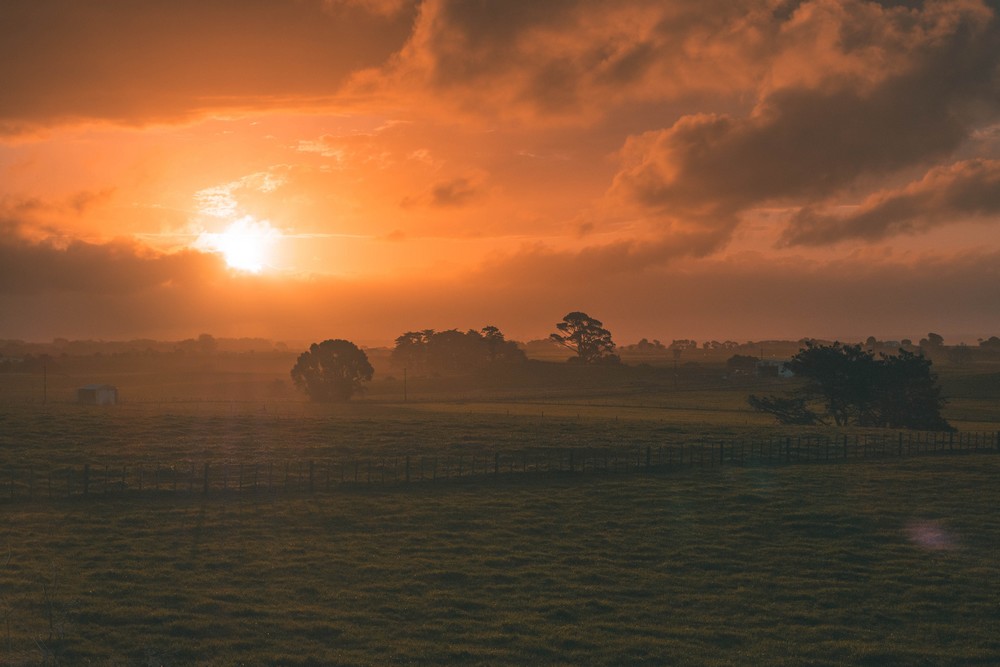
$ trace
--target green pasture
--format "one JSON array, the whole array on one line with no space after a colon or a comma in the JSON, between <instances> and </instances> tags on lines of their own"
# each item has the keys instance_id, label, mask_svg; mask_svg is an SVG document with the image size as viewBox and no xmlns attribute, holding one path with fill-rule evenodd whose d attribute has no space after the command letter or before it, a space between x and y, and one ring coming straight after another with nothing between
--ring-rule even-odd
<instances>
[{"instance_id":1,"label":"green pasture","mask_svg":"<svg viewBox=\"0 0 1000 667\"><path fill-rule=\"evenodd\" d=\"M399 411L456 414L515 415L567 419L627 420L681 425L687 427L772 427L772 418L749 410L747 395L794 392L796 379L727 377L724 363L683 364L679 366L648 366L592 367L535 361L520 367L501 369L466 377L407 376L382 362L364 394L355 398L349 406L310 406L294 388L288 375L295 355L265 354L219 355L212 357L159 356L122 359L73 358L53 361L49 373L0 373L0 412L43 408L59 413L74 409L75 388L92 383L116 384L122 403L117 409L159 414L254 415L300 418L361 414L374 419L393 418ZM1000 426L1000 367L984 363L958 367L945 364L937 368L947 403L944 414L959 430L990 431Z\"/></svg>"},{"instance_id":2,"label":"green pasture","mask_svg":"<svg viewBox=\"0 0 1000 667\"><path fill-rule=\"evenodd\" d=\"M510 475L448 483L345 488L321 494L130 494L68 499L44 496L0 504L0 665L709 664L990 665L1000 663L999 454L987 453L846 463L676 471L665 474ZM341 460L372 455L445 454L551 448L667 446L824 433L822 429L781 428L746 407L746 394L785 391L795 382L724 378L720 367L590 369L544 364L490 376L464 378L377 376L366 394L346 405L308 405L290 388L285 359L239 357L134 366L92 362L39 374L0 374L0 468L148 465L209 461ZM947 419L963 431L1000 431L1000 376L993 367L944 368ZM117 384L124 402L108 408L74 405L74 389L91 381Z\"/></svg>"},{"instance_id":3,"label":"green pasture","mask_svg":"<svg viewBox=\"0 0 1000 667\"><path fill-rule=\"evenodd\" d=\"M510 479L496 483L401 487L305 497L176 498L172 496L36 503L0 507L0 664L130 665L547 664L989 665L1000 661L1000 597L998 455L985 454L858 464L735 469L653 476Z\"/></svg>"}]
</instances>

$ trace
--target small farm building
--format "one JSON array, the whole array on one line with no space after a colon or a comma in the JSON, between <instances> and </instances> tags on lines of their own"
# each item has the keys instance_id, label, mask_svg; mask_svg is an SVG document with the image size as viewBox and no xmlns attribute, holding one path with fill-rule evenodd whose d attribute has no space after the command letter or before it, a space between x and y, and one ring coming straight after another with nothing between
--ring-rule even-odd
<instances>
[{"instance_id":1,"label":"small farm building","mask_svg":"<svg viewBox=\"0 0 1000 667\"><path fill-rule=\"evenodd\" d=\"M786 361L774 360L768 360L761 360L757 362L756 369L756 374L761 377L774 377L789 378L795 375L788 366Z\"/></svg>"},{"instance_id":2,"label":"small farm building","mask_svg":"<svg viewBox=\"0 0 1000 667\"><path fill-rule=\"evenodd\" d=\"M118 391L115 386L106 384L91 384L77 389L77 402L81 404L96 405L115 405L118 401Z\"/></svg>"}]
</instances>

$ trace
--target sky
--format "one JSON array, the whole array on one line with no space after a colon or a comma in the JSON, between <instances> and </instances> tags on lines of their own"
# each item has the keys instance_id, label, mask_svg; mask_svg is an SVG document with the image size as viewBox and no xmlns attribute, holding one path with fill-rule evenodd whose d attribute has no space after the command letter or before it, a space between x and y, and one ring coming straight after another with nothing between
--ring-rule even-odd
<instances>
[{"instance_id":1,"label":"sky","mask_svg":"<svg viewBox=\"0 0 1000 667\"><path fill-rule=\"evenodd\" d=\"M568 311L583 311L602 321L621 345L643 338L713 340L919 338L931 331L969 343L1000 333L1000 13L997 0L887 1L839 0L217 0L4 0L0 13L0 337L33 340L260 336L290 342L343 338L367 345L388 344L405 330L500 327L510 339L545 338Z\"/></svg>"}]
</instances>

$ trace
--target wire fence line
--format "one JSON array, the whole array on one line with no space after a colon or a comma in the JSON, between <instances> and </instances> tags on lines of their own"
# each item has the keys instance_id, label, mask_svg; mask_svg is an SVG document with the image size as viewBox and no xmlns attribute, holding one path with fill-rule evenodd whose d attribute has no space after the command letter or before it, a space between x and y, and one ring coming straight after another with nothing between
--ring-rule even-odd
<instances>
[{"instance_id":1,"label":"wire fence line","mask_svg":"<svg viewBox=\"0 0 1000 667\"><path fill-rule=\"evenodd\" d=\"M513 475L665 473L683 469L857 461L942 454L1000 452L1000 431L996 432L911 433L761 438L686 445L619 447L593 447L499 451L363 457L338 460L199 461L186 460L168 464L85 464L47 468L9 466L0 473L0 502L66 498L94 498L137 494L166 493L191 495L301 493L314 494L352 487L490 479Z\"/></svg>"}]
</instances>

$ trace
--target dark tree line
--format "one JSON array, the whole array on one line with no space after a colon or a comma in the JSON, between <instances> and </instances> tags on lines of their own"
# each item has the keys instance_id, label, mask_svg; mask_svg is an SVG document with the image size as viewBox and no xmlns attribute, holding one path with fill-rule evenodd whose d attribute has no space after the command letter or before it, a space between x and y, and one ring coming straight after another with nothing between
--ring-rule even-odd
<instances>
[{"instance_id":1,"label":"dark tree line","mask_svg":"<svg viewBox=\"0 0 1000 667\"><path fill-rule=\"evenodd\" d=\"M503 366L519 365L527 361L526 355L516 342L507 340L499 328L489 325L479 330L470 329L464 332L454 329L439 331L431 329L407 332L396 338L390 358L392 365L417 372L457 375ZM365 353L348 340L335 339L312 345L308 351L301 354L290 374L296 386L316 402L345 401L363 388L363 383L371 380L374 371ZM581 312L572 312L556 325L559 332L550 337L578 354L571 360L585 363L618 362L610 332L604 328L601 322Z\"/></svg>"},{"instance_id":2,"label":"dark tree line","mask_svg":"<svg viewBox=\"0 0 1000 667\"><path fill-rule=\"evenodd\" d=\"M465 332L454 329L442 331L427 330L407 332L397 338L390 359L395 366L417 371L444 374L459 374L501 364L508 365L524 363L527 357L514 341L507 341L500 329L494 326L486 326L478 331L471 329Z\"/></svg>"},{"instance_id":3,"label":"dark tree line","mask_svg":"<svg viewBox=\"0 0 1000 667\"><path fill-rule=\"evenodd\" d=\"M940 413L945 403L936 376L931 370L931 361L920 354L901 349L895 355L875 354L859 345L819 345L808 343L785 365L806 383L797 393L785 396L750 396L747 401L755 409L775 416L780 422L788 424L827 424L831 420L838 426L852 425L872 427L905 428L925 430L948 430L952 428Z\"/></svg>"}]
</instances>

